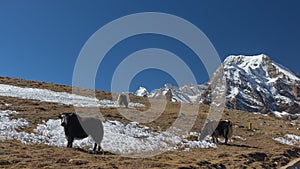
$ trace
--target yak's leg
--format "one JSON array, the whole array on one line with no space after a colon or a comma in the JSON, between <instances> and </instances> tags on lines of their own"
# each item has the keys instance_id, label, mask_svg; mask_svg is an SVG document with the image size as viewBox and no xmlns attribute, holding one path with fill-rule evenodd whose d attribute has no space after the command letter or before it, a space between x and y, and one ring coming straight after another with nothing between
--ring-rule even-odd
<instances>
[{"instance_id":1,"label":"yak's leg","mask_svg":"<svg viewBox=\"0 0 300 169\"><path fill-rule=\"evenodd\" d=\"M213 143L217 144L218 142L218 137L214 136L212 136L212 139Z\"/></svg>"},{"instance_id":2,"label":"yak's leg","mask_svg":"<svg viewBox=\"0 0 300 169\"><path fill-rule=\"evenodd\" d=\"M213 135L212 138L213 143L216 143L215 137Z\"/></svg>"},{"instance_id":3,"label":"yak's leg","mask_svg":"<svg viewBox=\"0 0 300 169\"><path fill-rule=\"evenodd\" d=\"M100 144L98 146L98 150L96 150L100 153L101 150L103 153L103 151Z\"/></svg>"},{"instance_id":4,"label":"yak's leg","mask_svg":"<svg viewBox=\"0 0 300 169\"><path fill-rule=\"evenodd\" d=\"M73 145L74 138L70 137L69 136L67 146L68 148L72 148L72 143Z\"/></svg>"},{"instance_id":5,"label":"yak's leg","mask_svg":"<svg viewBox=\"0 0 300 169\"><path fill-rule=\"evenodd\" d=\"M225 144L228 144L228 137L225 137Z\"/></svg>"},{"instance_id":6,"label":"yak's leg","mask_svg":"<svg viewBox=\"0 0 300 169\"><path fill-rule=\"evenodd\" d=\"M96 150L97 146L97 143L95 143L92 151L91 149L89 152L91 154L97 154Z\"/></svg>"},{"instance_id":7,"label":"yak's leg","mask_svg":"<svg viewBox=\"0 0 300 169\"><path fill-rule=\"evenodd\" d=\"M226 129L224 132L225 144L228 144L229 134L229 129Z\"/></svg>"},{"instance_id":8,"label":"yak's leg","mask_svg":"<svg viewBox=\"0 0 300 169\"><path fill-rule=\"evenodd\" d=\"M101 148L100 144L95 143L94 145L93 152L97 154L99 154L101 150ZM98 150L97 147L97 145L98 146ZM96 150L97 149L97 152Z\"/></svg>"},{"instance_id":9,"label":"yak's leg","mask_svg":"<svg viewBox=\"0 0 300 169\"><path fill-rule=\"evenodd\" d=\"M93 152L95 152L97 147L97 143L94 144Z\"/></svg>"}]
</instances>

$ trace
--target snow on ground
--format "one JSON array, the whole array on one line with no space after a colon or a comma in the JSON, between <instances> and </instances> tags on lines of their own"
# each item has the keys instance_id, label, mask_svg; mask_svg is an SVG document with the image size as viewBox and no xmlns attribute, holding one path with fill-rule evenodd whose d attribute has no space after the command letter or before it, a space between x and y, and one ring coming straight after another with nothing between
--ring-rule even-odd
<instances>
[{"instance_id":1,"label":"snow on ground","mask_svg":"<svg viewBox=\"0 0 300 169\"><path fill-rule=\"evenodd\" d=\"M247 139L240 136L232 136L232 139L244 141L248 140Z\"/></svg>"},{"instance_id":2,"label":"snow on ground","mask_svg":"<svg viewBox=\"0 0 300 169\"><path fill-rule=\"evenodd\" d=\"M104 123L103 122L104 130L104 137L101 144L102 148L107 151L118 154L127 155L154 152L160 150L176 150L180 148L186 148L183 150L188 151L192 148L208 148L212 147L216 149L216 145L207 140L201 141L190 141L186 139L186 136L178 136L174 133L165 131L163 132L153 132L149 127L141 125L136 122L132 122L126 125L117 121L109 121ZM10 119L9 115L15 114L19 113L15 111L6 110L4 111L0 111L0 137L7 139L15 139L20 141L25 144L46 144L51 146L66 147L67 141L65 137L63 128L59 119L50 119L46 122L37 126L33 133L18 132L18 129L28 127L29 123L23 118L15 119ZM84 139L74 141L74 147L93 147L93 140L89 137ZM193 133L197 135L199 133Z\"/></svg>"},{"instance_id":3,"label":"snow on ground","mask_svg":"<svg viewBox=\"0 0 300 169\"><path fill-rule=\"evenodd\" d=\"M25 88L10 85L0 84L0 96L19 97L17 98L40 100L40 101L49 102L60 103L68 105L73 105L77 107L118 107L117 103L115 101L107 100L99 100L95 98L87 97L74 94L72 94L64 92L56 92L49 90L45 89ZM141 107L145 105L138 103L129 103L129 107Z\"/></svg>"},{"instance_id":4,"label":"snow on ground","mask_svg":"<svg viewBox=\"0 0 300 169\"><path fill-rule=\"evenodd\" d=\"M20 138L21 135L25 135L22 132L18 133L17 130L18 129L29 126L29 123L24 119L23 118L15 119L10 120L8 116L10 115L19 114L15 111L6 110L4 111L0 111L0 136L2 136L6 138L7 139L16 139Z\"/></svg>"},{"instance_id":5,"label":"snow on ground","mask_svg":"<svg viewBox=\"0 0 300 169\"><path fill-rule=\"evenodd\" d=\"M291 134L285 134L284 137L282 137L274 138L272 139L282 144L284 144L292 146L300 146L300 136L295 135Z\"/></svg>"},{"instance_id":6,"label":"snow on ground","mask_svg":"<svg viewBox=\"0 0 300 169\"><path fill-rule=\"evenodd\" d=\"M283 112L273 111L272 111L272 115L273 114L277 117L281 117L289 115L290 114L284 111Z\"/></svg>"}]
</instances>

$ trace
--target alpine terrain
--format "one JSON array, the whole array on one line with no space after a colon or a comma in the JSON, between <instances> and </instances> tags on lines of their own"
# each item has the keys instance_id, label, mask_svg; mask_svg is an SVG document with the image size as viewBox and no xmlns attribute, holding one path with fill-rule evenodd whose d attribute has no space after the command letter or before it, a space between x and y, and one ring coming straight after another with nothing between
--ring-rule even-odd
<instances>
[{"instance_id":1,"label":"alpine terrain","mask_svg":"<svg viewBox=\"0 0 300 169\"><path fill-rule=\"evenodd\" d=\"M279 116L300 113L300 77L287 68L271 60L268 56L262 54L255 56L245 56L241 55L237 56L228 56L221 66L226 82L226 106L231 109L236 109L250 112L269 113ZM149 97L158 98L165 94L170 90L172 94L172 100L175 101L190 103L203 103L210 104L211 102L210 94L212 91L211 82L208 82L202 85L195 85L191 84L178 87L168 84L167 84L162 88L152 91L149 95Z\"/></svg>"},{"instance_id":2,"label":"alpine terrain","mask_svg":"<svg viewBox=\"0 0 300 169\"><path fill-rule=\"evenodd\" d=\"M0 168L103 168L107 169L148 168L156 169L161 168L193 169L212 168L277 168L298 165L300 156L300 140L299 101L300 80L296 74L284 67L274 62L264 54L256 56L229 56L214 74L208 82L202 85L189 84L178 87L170 84L149 93L143 86L135 94L128 94L129 102L128 108L118 104L115 98L120 94L95 90L83 89L79 91L95 92L95 98L88 94L74 94L73 91L80 90L69 86L5 77L0 77ZM72 148L67 148L67 140L58 115L67 112L75 112L81 116L98 115L94 117L102 120L104 135L101 145L103 151L99 154L95 154L92 150L94 142L91 137L75 140ZM211 115L212 107L224 106L228 107L218 115L223 120L229 120L233 131L232 137L228 141L228 145L224 144L224 139L220 138L218 143L213 142L211 136L206 136L202 141L198 137L205 134L202 130ZM225 104L219 104L217 99L223 100ZM162 108L162 102L166 103Z\"/></svg>"}]
</instances>

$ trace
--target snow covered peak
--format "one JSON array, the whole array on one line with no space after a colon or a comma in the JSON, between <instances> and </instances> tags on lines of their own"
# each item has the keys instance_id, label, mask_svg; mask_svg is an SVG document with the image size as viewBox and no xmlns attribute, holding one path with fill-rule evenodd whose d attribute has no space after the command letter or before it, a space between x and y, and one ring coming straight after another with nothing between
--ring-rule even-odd
<instances>
[{"instance_id":1,"label":"snow covered peak","mask_svg":"<svg viewBox=\"0 0 300 169\"><path fill-rule=\"evenodd\" d=\"M162 96L165 96L170 90L171 94L171 100L175 102L195 103L198 103L201 95L206 89L208 87L205 85L198 85L190 84L184 85L179 87L169 83L167 83L162 88L154 90L149 94L149 97L154 98L165 98Z\"/></svg>"},{"instance_id":2,"label":"snow covered peak","mask_svg":"<svg viewBox=\"0 0 300 169\"><path fill-rule=\"evenodd\" d=\"M137 96L142 96L143 97L148 95L149 94L146 88L141 86L139 88L135 93Z\"/></svg>"},{"instance_id":3,"label":"snow covered peak","mask_svg":"<svg viewBox=\"0 0 300 169\"><path fill-rule=\"evenodd\" d=\"M292 113L296 113L300 112L299 108L300 84L300 80L295 73L284 67L272 61L268 56L261 54L262 55L250 56L245 56L241 55L235 56L230 56L226 58L223 65L224 67L224 73L226 78L227 88L227 106L231 108L249 111L252 112L265 112L284 111Z\"/></svg>"},{"instance_id":4,"label":"snow covered peak","mask_svg":"<svg viewBox=\"0 0 300 169\"><path fill-rule=\"evenodd\" d=\"M246 65L253 64L257 63L255 64L260 64L264 62L266 60L270 60L270 59L267 55L263 54L261 54L259 55L248 56L242 55L231 55L226 58L224 62L225 64L228 63L234 63L238 65L244 65L242 64Z\"/></svg>"},{"instance_id":5,"label":"snow covered peak","mask_svg":"<svg viewBox=\"0 0 300 169\"><path fill-rule=\"evenodd\" d=\"M228 69L232 68L241 69L241 71L245 71L246 73L255 75L256 76L262 76L269 77L268 70L268 65L270 62L271 61L269 57L263 54L259 55L253 56L245 56L241 55L235 56L232 55L225 59L224 63L224 67L225 69L228 68Z\"/></svg>"},{"instance_id":6,"label":"snow covered peak","mask_svg":"<svg viewBox=\"0 0 300 169\"><path fill-rule=\"evenodd\" d=\"M229 69L238 69L250 75L261 77L272 81L273 80L277 80L278 77L287 79L288 80L299 81L300 79L297 75L288 69L283 66L272 61L268 56L264 54L260 54L260 55L249 56L241 55L231 55L226 58L224 62L224 65L225 71Z\"/></svg>"},{"instance_id":7,"label":"snow covered peak","mask_svg":"<svg viewBox=\"0 0 300 169\"><path fill-rule=\"evenodd\" d=\"M164 86L164 88L168 89L172 89L177 90L178 88L178 86L176 86L170 83L166 83Z\"/></svg>"},{"instance_id":8,"label":"snow covered peak","mask_svg":"<svg viewBox=\"0 0 300 169\"><path fill-rule=\"evenodd\" d=\"M236 56L232 55L227 57L222 65L224 69L223 73L226 80L226 106L229 108L243 110L250 112L259 112L263 113L278 112L286 112L290 114L300 113L300 78L293 72L281 65L272 61L271 58L264 54L250 56L240 55ZM171 84L166 84L161 88L153 91L147 96L151 98L164 98L169 91L171 92L171 100L173 101L191 103L211 103L211 93L216 92L212 90L215 82L211 81L203 85L197 85L189 84L177 87ZM217 70L214 74L218 74Z\"/></svg>"}]
</instances>

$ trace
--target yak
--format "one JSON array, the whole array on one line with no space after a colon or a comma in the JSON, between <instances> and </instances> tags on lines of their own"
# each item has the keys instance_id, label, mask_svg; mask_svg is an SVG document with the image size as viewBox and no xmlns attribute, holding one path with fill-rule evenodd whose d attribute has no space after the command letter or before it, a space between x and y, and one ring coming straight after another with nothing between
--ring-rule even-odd
<instances>
[{"instance_id":1,"label":"yak","mask_svg":"<svg viewBox=\"0 0 300 169\"><path fill-rule=\"evenodd\" d=\"M103 130L103 126L102 122L98 119L94 118L85 118L81 117L75 113L71 113L67 112L69 113L63 113L58 116L61 120L61 124L64 128L64 131L68 142L67 145L68 148L72 148L72 146L74 139L82 139L87 137L90 135L93 139L95 142L94 149L93 147L93 152L97 152L96 151L98 145L98 152L100 152L101 148L101 142L103 138L104 131Z\"/></svg>"},{"instance_id":2,"label":"yak","mask_svg":"<svg viewBox=\"0 0 300 169\"><path fill-rule=\"evenodd\" d=\"M118 97L117 102L119 106L124 105L127 109L128 107L128 103L127 96L124 94L120 94Z\"/></svg>"},{"instance_id":3,"label":"yak","mask_svg":"<svg viewBox=\"0 0 300 169\"><path fill-rule=\"evenodd\" d=\"M204 129L203 134L202 132L198 139L201 140L202 137L202 139L209 134L211 134L212 140L214 143L218 143L218 139L219 137L223 137L225 140L225 144L228 144L228 141L231 136L232 136L233 130L232 126L232 122L228 120L215 121L211 120L213 121L208 121L205 126Z\"/></svg>"}]
</instances>

